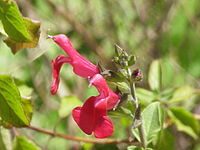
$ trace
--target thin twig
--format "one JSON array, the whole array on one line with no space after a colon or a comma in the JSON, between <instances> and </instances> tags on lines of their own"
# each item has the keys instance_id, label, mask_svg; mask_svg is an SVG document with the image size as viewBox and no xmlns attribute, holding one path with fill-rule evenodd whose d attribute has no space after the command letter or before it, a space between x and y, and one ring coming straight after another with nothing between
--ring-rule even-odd
<instances>
[{"instance_id":1,"label":"thin twig","mask_svg":"<svg viewBox=\"0 0 200 150\"><path fill-rule=\"evenodd\" d=\"M49 131L45 129L38 128L33 126L28 126L27 128L31 130L32 130L46 134L53 136L59 137L65 139L74 141L83 142L89 143L104 144L114 143L118 144L121 143L125 143L135 145L140 145L139 143L134 141L135 140L129 139L123 139L125 140L118 139L114 139L108 138L104 139L88 138L73 136L72 135L60 134L55 132Z\"/></svg>"}]
</instances>

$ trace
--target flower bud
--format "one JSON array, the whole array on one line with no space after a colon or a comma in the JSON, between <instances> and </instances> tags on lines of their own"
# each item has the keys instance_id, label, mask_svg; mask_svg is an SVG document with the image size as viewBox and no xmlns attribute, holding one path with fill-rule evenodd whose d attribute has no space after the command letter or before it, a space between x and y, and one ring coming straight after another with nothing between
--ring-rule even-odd
<instances>
[{"instance_id":1,"label":"flower bud","mask_svg":"<svg viewBox=\"0 0 200 150\"><path fill-rule=\"evenodd\" d=\"M140 70L138 69L134 70L132 73L132 77L134 81L141 81L143 77L142 78L142 74Z\"/></svg>"}]
</instances>

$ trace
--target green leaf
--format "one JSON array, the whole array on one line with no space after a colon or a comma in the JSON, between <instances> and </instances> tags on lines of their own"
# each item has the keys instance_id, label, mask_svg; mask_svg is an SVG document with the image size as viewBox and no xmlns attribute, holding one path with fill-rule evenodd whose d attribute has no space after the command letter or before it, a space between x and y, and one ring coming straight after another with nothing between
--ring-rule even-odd
<instances>
[{"instance_id":1,"label":"green leaf","mask_svg":"<svg viewBox=\"0 0 200 150\"><path fill-rule=\"evenodd\" d=\"M14 144L13 150L40 150L40 148L35 145L35 144L28 140L23 136L18 136L15 141Z\"/></svg>"},{"instance_id":2,"label":"green leaf","mask_svg":"<svg viewBox=\"0 0 200 150\"><path fill-rule=\"evenodd\" d=\"M161 76L162 78L161 73L161 66L159 60L155 60L151 63L148 75L148 82L151 89L155 91L159 92L161 88L161 81L162 83L161 79L162 81Z\"/></svg>"},{"instance_id":3,"label":"green leaf","mask_svg":"<svg viewBox=\"0 0 200 150\"><path fill-rule=\"evenodd\" d=\"M106 80L108 81L115 82L122 82L126 80L126 79L123 75L122 73L118 72L116 72L109 70L109 76L106 76Z\"/></svg>"},{"instance_id":4,"label":"green leaf","mask_svg":"<svg viewBox=\"0 0 200 150\"><path fill-rule=\"evenodd\" d=\"M24 111L29 122L31 121L32 117L33 110L32 101L31 93L33 92L33 89L23 84L23 85L18 86L19 92L20 90L21 99L21 103ZM15 82L16 84L16 80L15 78Z\"/></svg>"},{"instance_id":5,"label":"green leaf","mask_svg":"<svg viewBox=\"0 0 200 150\"><path fill-rule=\"evenodd\" d=\"M26 117L29 122L31 121L33 112L32 99L31 97L23 97L21 98L21 102L25 115L26 113Z\"/></svg>"},{"instance_id":6,"label":"green leaf","mask_svg":"<svg viewBox=\"0 0 200 150\"><path fill-rule=\"evenodd\" d=\"M142 116L146 138L148 143L150 143L153 139L154 138L155 138L158 132L161 131L162 127L163 127L164 117L164 111L159 102L155 102L151 104L146 107L143 111L141 115L142 115ZM134 134L138 134L138 131L135 131ZM139 137L138 135L135 137Z\"/></svg>"},{"instance_id":7,"label":"green leaf","mask_svg":"<svg viewBox=\"0 0 200 150\"><path fill-rule=\"evenodd\" d=\"M142 104L146 104L144 105L151 103L154 99L155 101L155 97L154 93L148 90L141 88L136 88L136 90L137 96L139 100Z\"/></svg>"},{"instance_id":8,"label":"green leaf","mask_svg":"<svg viewBox=\"0 0 200 150\"><path fill-rule=\"evenodd\" d=\"M2 127L0 127L0 149L3 150L11 150L11 144L12 146L11 141L11 135L9 131L10 130L5 129Z\"/></svg>"},{"instance_id":9,"label":"green leaf","mask_svg":"<svg viewBox=\"0 0 200 150\"><path fill-rule=\"evenodd\" d=\"M37 46L38 44L40 33L40 22L28 19L29 18L24 18L24 21L29 32L31 36L31 40L29 41L16 41L10 38L10 37L3 41L11 48L11 49L14 54L20 50L20 49L25 48L33 48Z\"/></svg>"},{"instance_id":10,"label":"green leaf","mask_svg":"<svg viewBox=\"0 0 200 150\"><path fill-rule=\"evenodd\" d=\"M128 66L131 66L135 64L136 60L136 56L132 55L130 57L129 55L128 62Z\"/></svg>"},{"instance_id":11,"label":"green leaf","mask_svg":"<svg viewBox=\"0 0 200 150\"><path fill-rule=\"evenodd\" d=\"M145 149L140 147L134 146L130 146L126 149L129 150L154 150L151 148L147 148Z\"/></svg>"},{"instance_id":12,"label":"green leaf","mask_svg":"<svg viewBox=\"0 0 200 150\"><path fill-rule=\"evenodd\" d=\"M107 82L110 88L111 87L112 89L116 89L117 86L119 90L124 93L128 93L129 91L129 87L126 82L108 82L110 81Z\"/></svg>"},{"instance_id":13,"label":"green leaf","mask_svg":"<svg viewBox=\"0 0 200 150\"><path fill-rule=\"evenodd\" d=\"M143 122L144 126L145 134L145 138L147 139L147 143L150 143L155 137L156 139L157 134L161 131L163 127L164 117L164 111L162 107L159 102L154 102L146 107L143 111L141 115L142 115ZM132 132L136 138L140 141L138 129L132 129Z\"/></svg>"},{"instance_id":14,"label":"green leaf","mask_svg":"<svg viewBox=\"0 0 200 150\"><path fill-rule=\"evenodd\" d=\"M0 19L0 33L6 36L8 36L5 32L4 27L3 29L3 25Z\"/></svg>"},{"instance_id":15,"label":"green leaf","mask_svg":"<svg viewBox=\"0 0 200 150\"><path fill-rule=\"evenodd\" d=\"M19 92L16 86L12 77L5 75L0 75L0 117L5 121L17 127L19 127L28 126L30 122L29 121L23 109L23 107L21 103L21 97Z\"/></svg>"},{"instance_id":16,"label":"green leaf","mask_svg":"<svg viewBox=\"0 0 200 150\"><path fill-rule=\"evenodd\" d=\"M0 125L4 127L5 128L9 129L13 127L13 125L5 121L0 118Z\"/></svg>"},{"instance_id":17,"label":"green leaf","mask_svg":"<svg viewBox=\"0 0 200 150\"><path fill-rule=\"evenodd\" d=\"M169 112L168 110L168 113L172 121L176 126L178 130L186 133L191 136L195 139L197 138L200 130L199 124L198 122L192 114L185 109L180 107L173 107L175 108L171 108Z\"/></svg>"},{"instance_id":18,"label":"green leaf","mask_svg":"<svg viewBox=\"0 0 200 150\"><path fill-rule=\"evenodd\" d=\"M170 88L166 89L162 91L159 99L160 101L164 101L168 102L173 96L175 89L176 88Z\"/></svg>"},{"instance_id":19,"label":"green leaf","mask_svg":"<svg viewBox=\"0 0 200 150\"><path fill-rule=\"evenodd\" d=\"M22 84L23 85L18 85L16 81L16 79L14 79L15 83L17 86L19 90L21 95L24 97L30 97L33 91L34 90L26 85Z\"/></svg>"},{"instance_id":20,"label":"green leaf","mask_svg":"<svg viewBox=\"0 0 200 150\"><path fill-rule=\"evenodd\" d=\"M157 140L158 141L156 146L156 150L175 150L175 139L173 135L166 129L165 129L161 131L160 135Z\"/></svg>"},{"instance_id":21,"label":"green leaf","mask_svg":"<svg viewBox=\"0 0 200 150\"><path fill-rule=\"evenodd\" d=\"M31 37L24 22L23 18L19 10L15 1L11 0L1 0L0 3L0 14L1 12L0 18L1 20L5 31L12 40L20 42L29 41L31 40Z\"/></svg>"},{"instance_id":22,"label":"green leaf","mask_svg":"<svg viewBox=\"0 0 200 150\"><path fill-rule=\"evenodd\" d=\"M164 111L162 107L159 102L155 102L149 105L143 110L142 114L142 118L144 123L144 129L145 127L146 136L149 143L163 127L164 117Z\"/></svg>"},{"instance_id":23,"label":"green leaf","mask_svg":"<svg viewBox=\"0 0 200 150\"><path fill-rule=\"evenodd\" d=\"M181 102L187 100L189 100L193 94L194 91L193 88L189 87L191 86L184 85L186 86L183 86L177 89L176 90L174 93L172 98L169 102L173 103L174 102Z\"/></svg>"},{"instance_id":24,"label":"green leaf","mask_svg":"<svg viewBox=\"0 0 200 150\"><path fill-rule=\"evenodd\" d=\"M71 112L75 107L83 105L82 104L82 103L77 97L73 96L67 96L63 98L62 98L59 110L59 116L62 118L67 117L70 113L71 115Z\"/></svg>"}]
</instances>

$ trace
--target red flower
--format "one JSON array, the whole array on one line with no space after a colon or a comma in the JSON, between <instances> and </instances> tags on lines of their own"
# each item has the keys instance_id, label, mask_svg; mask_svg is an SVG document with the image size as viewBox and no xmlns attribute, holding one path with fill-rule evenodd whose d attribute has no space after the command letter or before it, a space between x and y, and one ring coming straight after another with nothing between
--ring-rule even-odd
<instances>
[{"instance_id":1,"label":"red flower","mask_svg":"<svg viewBox=\"0 0 200 150\"><path fill-rule=\"evenodd\" d=\"M111 120L107 116L107 110L112 108L118 103L119 99L118 95L113 92L108 86L105 80L100 74L96 74L95 76L91 78L90 83L96 87L100 94L97 96L93 96L88 99L84 104L82 107L78 107L74 109L72 114L75 121L81 129L83 131L87 134L90 135L93 131L96 138L104 138L112 135L113 131L113 125Z\"/></svg>"},{"instance_id":2,"label":"red flower","mask_svg":"<svg viewBox=\"0 0 200 150\"><path fill-rule=\"evenodd\" d=\"M68 55L70 57L66 57L62 55L59 55L56 59L52 61L53 75L53 81L51 85L51 92L52 94L56 94L58 87L60 79L59 76L60 70L62 66L64 63L68 63L72 65L74 73L84 78L90 78L96 74L100 73L98 67L93 64L77 52L72 45L72 44L68 37L62 34L58 34L60 35L53 36L49 36L49 38L53 39Z\"/></svg>"},{"instance_id":3,"label":"red flower","mask_svg":"<svg viewBox=\"0 0 200 150\"><path fill-rule=\"evenodd\" d=\"M92 96L86 101L82 107L78 107L73 110L73 117L75 121L81 129L81 130L90 135L94 131L94 135L98 138L104 138L112 135L113 131L113 125L111 120L107 116L107 110L113 109L119 101L119 96L110 89L107 84L104 78L100 74L99 68L90 62L82 56L73 48L72 44L67 36L61 34L54 36L48 36L52 39L67 53L69 57L67 57L60 55L54 60L52 60L53 76L53 81L51 87L51 93L54 94L57 92L58 87L60 78L59 75L61 67L64 63L68 63L72 65L74 73L84 78L88 78L90 82L90 85L94 85L97 89L100 94L97 96Z\"/></svg>"}]
</instances>

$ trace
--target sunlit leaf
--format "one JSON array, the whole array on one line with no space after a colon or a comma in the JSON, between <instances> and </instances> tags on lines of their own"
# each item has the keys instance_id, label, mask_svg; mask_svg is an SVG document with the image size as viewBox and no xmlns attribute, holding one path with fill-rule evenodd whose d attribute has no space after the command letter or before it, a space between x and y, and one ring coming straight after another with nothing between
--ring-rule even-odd
<instances>
[{"instance_id":1,"label":"sunlit leaf","mask_svg":"<svg viewBox=\"0 0 200 150\"><path fill-rule=\"evenodd\" d=\"M3 25L0 19L0 33L6 36L8 36L5 31L3 27Z\"/></svg>"},{"instance_id":2,"label":"sunlit leaf","mask_svg":"<svg viewBox=\"0 0 200 150\"><path fill-rule=\"evenodd\" d=\"M151 89L158 92L159 90L160 92L162 79L161 76L162 78L161 73L161 68L159 60L155 60L151 63L148 76L148 82Z\"/></svg>"},{"instance_id":3,"label":"sunlit leaf","mask_svg":"<svg viewBox=\"0 0 200 150\"><path fill-rule=\"evenodd\" d=\"M33 92L33 89L24 84L23 85L19 85L19 87L18 84L16 82L16 79L15 82L16 83L20 92L21 95L25 97L30 97L32 92Z\"/></svg>"},{"instance_id":4,"label":"sunlit leaf","mask_svg":"<svg viewBox=\"0 0 200 150\"><path fill-rule=\"evenodd\" d=\"M29 41L20 41L20 42L13 40L10 38L8 38L5 40L4 41L11 49L14 54L20 50L20 49L25 48L33 48L37 46L38 44L40 33L40 22L28 19L29 18L24 18L24 21L29 32L31 36L31 40Z\"/></svg>"},{"instance_id":5,"label":"sunlit leaf","mask_svg":"<svg viewBox=\"0 0 200 150\"><path fill-rule=\"evenodd\" d=\"M155 102L149 105L143 110L142 115L143 120L146 134L146 136L149 143L156 134L158 132L163 128L164 116L164 111L162 107L159 102Z\"/></svg>"},{"instance_id":6,"label":"sunlit leaf","mask_svg":"<svg viewBox=\"0 0 200 150\"><path fill-rule=\"evenodd\" d=\"M23 18L19 10L15 1L11 0L1 0L0 3L0 19L2 22L5 32L8 34L9 38L15 41L20 42L26 42L31 40L31 35L30 35L28 30L26 26Z\"/></svg>"}]
</instances>

